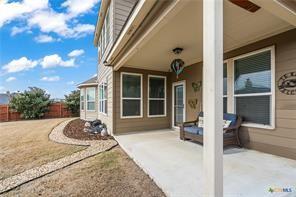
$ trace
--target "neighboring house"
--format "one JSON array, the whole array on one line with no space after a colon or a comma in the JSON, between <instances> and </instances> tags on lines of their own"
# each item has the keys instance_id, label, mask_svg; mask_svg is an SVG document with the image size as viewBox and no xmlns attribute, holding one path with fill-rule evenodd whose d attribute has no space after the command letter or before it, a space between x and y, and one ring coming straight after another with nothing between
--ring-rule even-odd
<instances>
[{"instance_id":1,"label":"neighboring house","mask_svg":"<svg viewBox=\"0 0 296 197\"><path fill-rule=\"evenodd\" d=\"M0 93L0 104L9 104L10 98L10 94L8 93Z\"/></svg>"},{"instance_id":2,"label":"neighboring house","mask_svg":"<svg viewBox=\"0 0 296 197\"><path fill-rule=\"evenodd\" d=\"M197 113L203 109L203 99L207 95L202 95L203 77L203 43L211 40L203 40L203 11L202 1L197 1L115 0L102 0L95 35L94 43L98 48L98 75L97 80L99 88L97 118L101 119L107 126L108 132L115 135L124 133L158 129L173 128L177 129L181 122L196 119ZM252 0L256 3L249 11L229 1L224 1L224 52L223 77L223 92L224 112L235 113L240 115L245 119L240 133L244 146L266 152L296 159L296 137L295 133L296 125L296 87L295 83L296 73L296 22L295 9L284 1L270 1ZM182 59L185 63L185 67L178 77L171 69L171 64L174 59ZM176 49L178 53L174 54L172 49Z\"/></svg>"},{"instance_id":3,"label":"neighboring house","mask_svg":"<svg viewBox=\"0 0 296 197\"><path fill-rule=\"evenodd\" d=\"M6 93L0 93L0 104L6 105L9 104L10 100L19 93L17 92L10 93L8 90Z\"/></svg>"},{"instance_id":4,"label":"neighboring house","mask_svg":"<svg viewBox=\"0 0 296 197\"><path fill-rule=\"evenodd\" d=\"M80 118L86 120L93 120L97 119L97 115L98 107L97 103L98 99L97 97L98 93L98 88L97 77L94 77L90 79L81 83L77 86L80 90Z\"/></svg>"}]
</instances>

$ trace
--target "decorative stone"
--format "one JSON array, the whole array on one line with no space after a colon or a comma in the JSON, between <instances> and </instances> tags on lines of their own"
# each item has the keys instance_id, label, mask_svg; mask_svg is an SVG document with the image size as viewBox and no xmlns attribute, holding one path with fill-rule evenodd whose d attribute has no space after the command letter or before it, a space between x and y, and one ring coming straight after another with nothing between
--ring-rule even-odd
<instances>
[{"instance_id":1,"label":"decorative stone","mask_svg":"<svg viewBox=\"0 0 296 197\"><path fill-rule=\"evenodd\" d=\"M101 136L107 136L108 135L107 130L106 128L103 128L101 132Z\"/></svg>"},{"instance_id":2,"label":"decorative stone","mask_svg":"<svg viewBox=\"0 0 296 197\"><path fill-rule=\"evenodd\" d=\"M87 128L87 127L91 127L91 126L90 122L86 122L84 126Z\"/></svg>"}]
</instances>

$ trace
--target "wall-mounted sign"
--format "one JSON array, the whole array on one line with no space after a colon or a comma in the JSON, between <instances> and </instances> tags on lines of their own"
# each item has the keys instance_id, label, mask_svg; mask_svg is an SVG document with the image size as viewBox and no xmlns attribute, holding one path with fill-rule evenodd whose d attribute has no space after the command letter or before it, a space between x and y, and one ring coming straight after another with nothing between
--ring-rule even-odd
<instances>
[{"instance_id":1,"label":"wall-mounted sign","mask_svg":"<svg viewBox=\"0 0 296 197\"><path fill-rule=\"evenodd\" d=\"M280 91L281 92L288 95L296 95L296 72L289 72L291 73L287 73L280 77L278 81L278 87Z\"/></svg>"}]
</instances>

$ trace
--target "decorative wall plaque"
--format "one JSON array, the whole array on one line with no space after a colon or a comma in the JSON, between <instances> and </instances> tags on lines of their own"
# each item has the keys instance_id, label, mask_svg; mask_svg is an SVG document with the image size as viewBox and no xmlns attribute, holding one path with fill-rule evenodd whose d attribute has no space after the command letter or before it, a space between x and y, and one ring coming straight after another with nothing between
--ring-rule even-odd
<instances>
[{"instance_id":1,"label":"decorative wall plaque","mask_svg":"<svg viewBox=\"0 0 296 197\"><path fill-rule=\"evenodd\" d=\"M296 95L296 72L289 72L291 73L287 73L280 77L277 84L280 91L281 92L287 95Z\"/></svg>"}]
</instances>

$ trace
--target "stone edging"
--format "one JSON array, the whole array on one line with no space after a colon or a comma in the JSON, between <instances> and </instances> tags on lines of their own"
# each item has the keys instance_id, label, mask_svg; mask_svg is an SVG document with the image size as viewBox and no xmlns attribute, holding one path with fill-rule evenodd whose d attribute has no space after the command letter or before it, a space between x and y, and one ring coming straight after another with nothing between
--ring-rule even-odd
<instances>
[{"instance_id":1,"label":"stone edging","mask_svg":"<svg viewBox=\"0 0 296 197\"><path fill-rule=\"evenodd\" d=\"M94 140L90 141L90 140L86 141L74 139L66 137L63 133L64 127L72 120L68 120L63 122L53 129L49 136L49 139L58 143L85 146L89 146L87 149L74 153L73 154L51 162L42 165L25 171L21 173L7 178L0 181L0 194L7 192L21 185L56 171L78 162L82 160L111 149L118 144L115 140L102 140L98 141Z\"/></svg>"}]
</instances>

